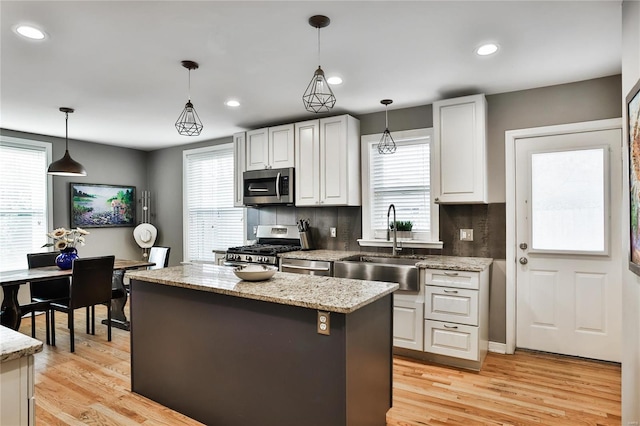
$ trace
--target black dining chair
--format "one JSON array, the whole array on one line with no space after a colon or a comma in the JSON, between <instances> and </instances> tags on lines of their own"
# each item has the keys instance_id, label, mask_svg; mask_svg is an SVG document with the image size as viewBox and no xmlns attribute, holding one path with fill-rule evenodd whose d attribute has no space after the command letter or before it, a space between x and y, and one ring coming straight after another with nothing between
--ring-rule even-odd
<instances>
[{"instance_id":1,"label":"black dining chair","mask_svg":"<svg viewBox=\"0 0 640 426\"><path fill-rule=\"evenodd\" d=\"M32 337L36 338L35 321L35 312L42 311L45 313L46 327L46 343L49 344L50 340L49 332L50 328L50 303L54 301L63 301L69 298L69 289L70 281L68 277L63 277L44 281L34 282L30 282L31 304L27 305L21 307L22 312L31 311L32 329ZM28 269L49 266L56 266L55 259L59 253L55 252L46 252L42 253L27 253Z\"/></svg>"},{"instance_id":2,"label":"black dining chair","mask_svg":"<svg viewBox=\"0 0 640 426\"><path fill-rule=\"evenodd\" d=\"M115 256L103 256L102 257L84 258L76 259L73 264L69 298L62 302L58 301L51 303L51 344L55 346L55 324L54 315L55 311L63 312L68 315L68 326L70 333L70 351L75 352L74 337L74 310L83 307L87 307L87 333L95 335L95 305L103 304L107 306L107 323L108 341L111 341L111 314L112 280Z\"/></svg>"}]
</instances>

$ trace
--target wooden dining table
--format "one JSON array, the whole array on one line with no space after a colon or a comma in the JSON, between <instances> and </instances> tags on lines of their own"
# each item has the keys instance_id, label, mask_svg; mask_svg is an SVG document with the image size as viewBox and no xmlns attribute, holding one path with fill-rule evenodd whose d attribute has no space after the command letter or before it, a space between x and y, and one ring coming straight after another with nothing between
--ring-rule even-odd
<instances>
[{"instance_id":1,"label":"wooden dining table","mask_svg":"<svg viewBox=\"0 0 640 426\"><path fill-rule=\"evenodd\" d=\"M58 278L72 275L72 269L62 270L55 266L42 267L3 272L0 272L0 284L2 287L4 299L0 308L0 324L18 331L23 313L18 301L18 293L20 286L29 282L45 281ZM113 282L114 288L122 288L124 296L118 299L112 300L112 325L121 328L128 329L128 322L124 314L123 309L127 299L127 294L122 281L122 274L116 276ZM114 265L114 271L121 271L146 267L155 265L155 263L145 261L116 259Z\"/></svg>"}]
</instances>

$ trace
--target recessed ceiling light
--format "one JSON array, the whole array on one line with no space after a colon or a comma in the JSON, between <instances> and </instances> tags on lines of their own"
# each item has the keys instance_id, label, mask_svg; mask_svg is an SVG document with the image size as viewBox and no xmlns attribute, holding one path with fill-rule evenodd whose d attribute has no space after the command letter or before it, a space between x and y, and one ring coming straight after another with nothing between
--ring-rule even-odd
<instances>
[{"instance_id":1,"label":"recessed ceiling light","mask_svg":"<svg viewBox=\"0 0 640 426\"><path fill-rule=\"evenodd\" d=\"M42 31L34 27L25 25L21 25L16 28L16 32L24 37L35 40L41 40L45 38L45 33Z\"/></svg>"},{"instance_id":2,"label":"recessed ceiling light","mask_svg":"<svg viewBox=\"0 0 640 426\"><path fill-rule=\"evenodd\" d=\"M225 102L225 106L226 105L230 107L238 107L240 106L240 102L236 100L229 100Z\"/></svg>"},{"instance_id":3,"label":"recessed ceiling light","mask_svg":"<svg viewBox=\"0 0 640 426\"><path fill-rule=\"evenodd\" d=\"M485 56L493 54L497 52L499 48L497 44L492 43L488 43L481 46L476 49L476 53L481 56Z\"/></svg>"},{"instance_id":4,"label":"recessed ceiling light","mask_svg":"<svg viewBox=\"0 0 640 426\"><path fill-rule=\"evenodd\" d=\"M340 77L336 76L332 76L327 79L327 82L332 85L338 85L342 84L343 80Z\"/></svg>"}]
</instances>

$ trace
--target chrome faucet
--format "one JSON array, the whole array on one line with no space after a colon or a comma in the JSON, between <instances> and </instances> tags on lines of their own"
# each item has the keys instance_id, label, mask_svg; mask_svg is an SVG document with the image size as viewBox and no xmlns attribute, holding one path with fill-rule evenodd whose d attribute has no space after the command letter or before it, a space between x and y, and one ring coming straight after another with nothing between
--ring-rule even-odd
<instances>
[{"instance_id":1,"label":"chrome faucet","mask_svg":"<svg viewBox=\"0 0 640 426\"><path fill-rule=\"evenodd\" d=\"M402 249L397 247L397 237L396 210L394 204L390 204L387 214L387 241L391 240L390 239L390 226L389 221L391 210L393 210L393 234L392 255L394 256L398 254L396 253Z\"/></svg>"}]
</instances>

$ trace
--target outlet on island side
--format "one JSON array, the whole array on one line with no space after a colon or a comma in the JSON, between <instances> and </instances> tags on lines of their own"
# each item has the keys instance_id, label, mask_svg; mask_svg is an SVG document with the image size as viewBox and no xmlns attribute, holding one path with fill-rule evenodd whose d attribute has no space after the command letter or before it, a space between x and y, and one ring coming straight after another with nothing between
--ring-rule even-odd
<instances>
[{"instance_id":1,"label":"outlet on island side","mask_svg":"<svg viewBox=\"0 0 640 426\"><path fill-rule=\"evenodd\" d=\"M330 235L332 238L336 238L337 236L337 232L335 227L330 227Z\"/></svg>"},{"instance_id":2,"label":"outlet on island side","mask_svg":"<svg viewBox=\"0 0 640 426\"><path fill-rule=\"evenodd\" d=\"M330 312L321 311L317 311L318 316L317 319L317 333L325 335L330 335Z\"/></svg>"}]
</instances>

